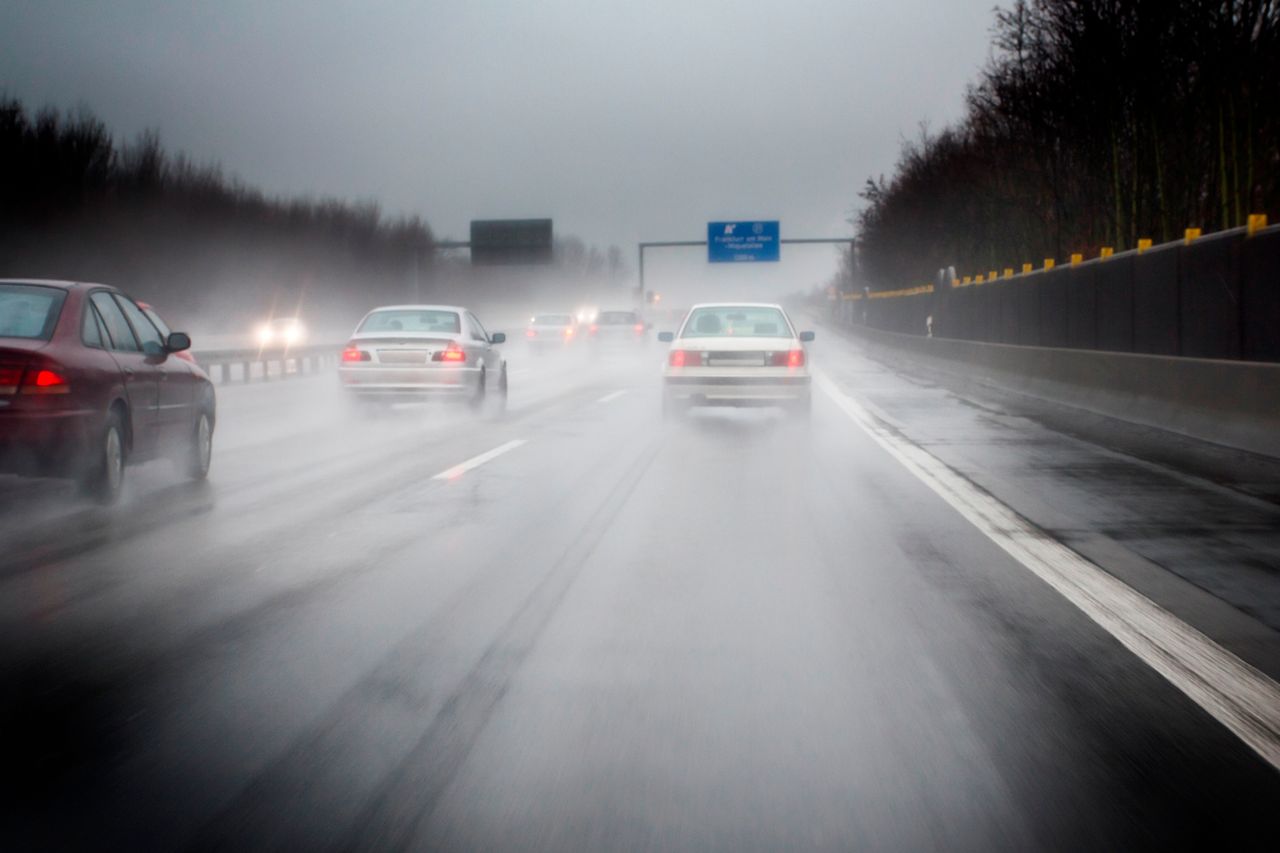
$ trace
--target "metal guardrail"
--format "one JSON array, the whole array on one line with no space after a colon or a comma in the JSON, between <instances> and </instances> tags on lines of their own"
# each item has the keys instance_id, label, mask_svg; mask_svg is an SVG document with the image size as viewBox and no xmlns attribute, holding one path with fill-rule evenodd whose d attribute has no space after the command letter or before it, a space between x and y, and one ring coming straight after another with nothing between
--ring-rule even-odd
<instances>
[{"instance_id":1,"label":"metal guardrail","mask_svg":"<svg viewBox=\"0 0 1280 853\"><path fill-rule=\"evenodd\" d=\"M341 350L341 345L319 344L289 348L253 348L210 350L196 350L192 353L197 363L205 369L216 384L225 384L233 381L248 382L256 380L267 381L317 373L327 367L336 366Z\"/></svg>"}]
</instances>

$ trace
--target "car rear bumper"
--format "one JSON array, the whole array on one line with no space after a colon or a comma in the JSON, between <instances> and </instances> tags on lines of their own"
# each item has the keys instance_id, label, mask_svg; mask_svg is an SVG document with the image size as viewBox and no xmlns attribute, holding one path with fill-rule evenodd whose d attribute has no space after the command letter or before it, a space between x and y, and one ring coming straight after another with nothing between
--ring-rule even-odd
<instances>
[{"instance_id":1,"label":"car rear bumper","mask_svg":"<svg viewBox=\"0 0 1280 853\"><path fill-rule=\"evenodd\" d=\"M90 439L95 433L95 424L100 428L100 420L88 412L80 411L26 413L0 410L0 473L22 474L32 476L64 476L80 470L89 458Z\"/></svg>"},{"instance_id":2,"label":"car rear bumper","mask_svg":"<svg viewBox=\"0 0 1280 853\"><path fill-rule=\"evenodd\" d=\"M774 376L724 375L719 376L687 375L663 377L666 393L672 398L698 404L764 404L801 400L808 398L811 392L811 378L806 374L800 375Z\"/></svg>"},{"instance_id":3,"label":"car rear bumper","mask_svg":"<svg viewBox=\"0 0 1280 853\"><path fill-rule=\"evenodd\" d=\"M464 367L460 368L367 366L368 367L338 368L339 380L345 391L357 397L385 399L428 399L432 398L469 397L475 393L480 381L481 369L477 367Z\"/></svg>"}]
</instances>

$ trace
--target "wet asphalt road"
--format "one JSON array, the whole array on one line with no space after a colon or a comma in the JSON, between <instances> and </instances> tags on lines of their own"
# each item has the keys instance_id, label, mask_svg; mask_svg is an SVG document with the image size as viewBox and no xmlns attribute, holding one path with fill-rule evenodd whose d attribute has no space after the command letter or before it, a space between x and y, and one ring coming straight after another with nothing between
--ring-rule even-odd
<instances>
[{"instance_id":1,"label":"wet asphalt road","mask_svg":"<svg viewBox=\"0 0 1280 853\"><path fill-rule=\"evenodd\" d=\"M108 512L77 503L63 484L0 480L0 658L5 686L4 847L264 849L1128 849L1231 845L1271 849L1280 833L1280 773L948 506L820 394L807 425L770 411L712 411L669 424L659 417L658 346L638 355L530 358L512 348L511 402L504 418L406 406L376 419L352 420L328 377L221 389L213 473L207 485L179 484L163 463L132 471L124 504ZM1278 666L1280 507L1266 498L1084 440L996 402L964 401L928 381L892 374L839 336L821 332L813 358L835 385L892 418L904 435L1274 678ZM449 479L433 476L501 447L505 452Z\"/></svg>"}]
</instances>

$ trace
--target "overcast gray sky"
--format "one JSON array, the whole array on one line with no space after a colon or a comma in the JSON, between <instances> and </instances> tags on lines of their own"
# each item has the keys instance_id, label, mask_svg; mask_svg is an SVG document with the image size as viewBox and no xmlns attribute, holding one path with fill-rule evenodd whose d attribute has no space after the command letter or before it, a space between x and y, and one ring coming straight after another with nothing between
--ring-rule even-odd
<instances>
[{"instance_id":1,"label":"overcast gray sky","mask_svg":"<svg viewBox=\"0 0 1280 853\"><path fill-rule=\"evenodd\" d=\"M701 239L708 219L780 218L784 237L843 235L865 178L892 169L902 136L913 136L922 120L937 128L961 116L964 90L986 60L994 0L691 0L488 2L286 0L109 0L0 0L0 88L32 105L89 106L122 138L157 127L167 147L209 161L271 193L376 199L388 213L420 213L440 236L464 237L470 218L552 216L558 233L623 247L632 263L638 240ZM808 287L835 269L832 250L784 247L784 264L753 275ZM654 275L697 272L700 254L654 259Z\"/></svg>"}]
</instances>

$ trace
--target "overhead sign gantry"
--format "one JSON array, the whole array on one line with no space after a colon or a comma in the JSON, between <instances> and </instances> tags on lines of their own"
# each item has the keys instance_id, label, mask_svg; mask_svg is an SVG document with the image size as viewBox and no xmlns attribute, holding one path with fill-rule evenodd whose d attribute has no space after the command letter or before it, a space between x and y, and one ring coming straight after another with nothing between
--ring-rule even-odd
<instances>
[{"instance_id":1,"label":"overhead sign gantry","mask_svg":"<svg viewBox=\"0 0 1280 853\"><path fill-rule=\"evenodd\" d=\"M749 220L708 222L706 240L680 241L654 241L638 243L638 270L639 276L638 293L643 297L645 290L645 250L656 248L707 246L708 263L732 263L775 262L780 261L780 245L785 244L853 244L856 238L781 238L779 220Z\"/></svg>"}]
</instances>

